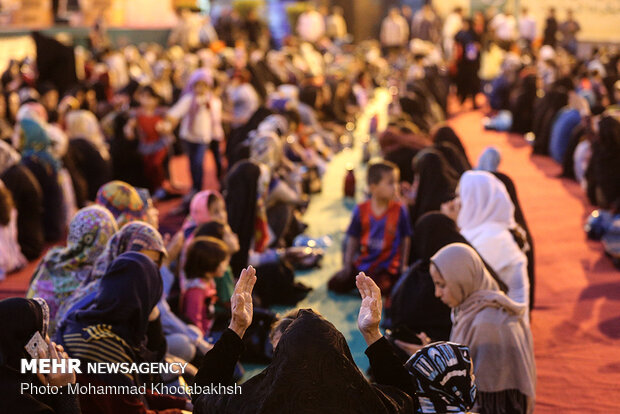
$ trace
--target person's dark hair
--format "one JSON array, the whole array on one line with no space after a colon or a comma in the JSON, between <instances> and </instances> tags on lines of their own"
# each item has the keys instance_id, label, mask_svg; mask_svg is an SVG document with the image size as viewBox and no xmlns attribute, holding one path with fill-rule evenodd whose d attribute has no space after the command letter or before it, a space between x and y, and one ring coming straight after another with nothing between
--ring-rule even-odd
<instances>
[{"instance_id":1,"label":"person's dark hair","mask_svg":"<svg viewBox=\"0 0 620 414\"><path fill-rule=\"evenodd\" d=\"M227 245L222 241L213 237L202 236L194 239L187 248L187 252L186 261L184 267L185 274L188 279L203 278L206 272L214 272L218 267L229 255Z\"/></svg>"},{"instance_id":2,"label":"person's dark hair","mask_svg":"<svg viewBox=\"0 0 620 414\"><path fill-rule=\"evenodd\" d=\"M318 92L316 87L309 85L302 88L299 95L299 100L303 103L310 106L310 107L315 108L318 95Z\"/></svg>"},{"instance_id":3,"label":"person's dark hair","mask_svg":"<svg viewBox=\"0 0 620 414\"><path fill-rule=\"evenodd\" d=\"M212 237L221 240L223 240L225 232L225 225L218 221L209 221L198 226L194 231L194 237L205 237L203 236Z\"/></svg>"},{"instance_id":4,"label":"person's dark hair","mask_svg":"<svg viewBox=\"0 0 620 414\"><path fill-rule=\"evenodd\" d=\"M270 341L272 342L277 333L283 334L286 329L290 326L292 322L296 320L299 314L299 309L293 309L281 316L279 314L277 319L273 322L269 336Z\"/></svg>"},{"instance_id":5,"label":"person's dark hair","mask_svg":"<svg viewBox=\"0 0 620 414\"><path fill-rule=\"evenodd\" d=\"M398 171L397 165L389 161L383 160L373 162L369 165L367 173L367 184L370 185L377 184L383 179L384 175L391 172Z\"/></svg>"},{"instance_id":6,"label":"person's dark hair","mask_svg":"<svg viewBox=\"0 0 620 414\"><path fill-rule=\"evenodd\" d=\"M142 86L140 87L138 92L141 94L146 93L148 94L152 97L157 99L157 100L161 102L163 100L162 99L155 91L150 85L145 85L147 86Z\"/></svg>"},{"instance_id":7,"label":"person's dark hair","mask_svg":"<svg viewBox=\"0 0 620 414\"><path fill-rule=\"evenodd\" d=\"M12 196L9 190L0 182L0 225L5 226L9 224L11 216L11 212L14 207L14 204Z\"/></svg>"},{"instance_id":8,"label":"person's dark hair","mask_svg":"<svg viewBox=\"0 0 620 414\"><path fill-rule=\"evenodd\" d=\"M282 112L282 115L286 118L289 123L289 125L291 124L300 125L301 123L301 118L298 111L293 109L289 109Z\"/></svg>"}]
</instances>

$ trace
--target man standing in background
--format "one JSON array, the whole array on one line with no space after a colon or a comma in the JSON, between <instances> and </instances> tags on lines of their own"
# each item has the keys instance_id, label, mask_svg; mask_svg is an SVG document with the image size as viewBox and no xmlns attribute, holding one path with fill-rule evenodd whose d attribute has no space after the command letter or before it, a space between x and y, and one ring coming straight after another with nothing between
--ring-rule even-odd
<instances>
[{"instance_id":1,"label":"man standing in background","mask_svg":"<svg viewBox=\"0 0 620 414\"><path fill-rule=\"evenodd\" d=\"M526 47L526 49L531 50L531 46L537 35L537 31L536 22L531 15L530 16L527 7L523 7L522 10L521 15L519 18L518 26L519 32L519 37Z\"/></svg>"},{"instance_id":2,"label":"man standing in background","mask_svg":"<svg viewBox=\"0 0 620 414\"><path fill-rule=\"evenodd\" d=\"M572 9L567 9L567 20L560 24L559 29L562 36L561 46L572 55L576 55L577 51L577 42L576 35L581 29L579 24L574 18Z\"/></svg>"}]
</instances>

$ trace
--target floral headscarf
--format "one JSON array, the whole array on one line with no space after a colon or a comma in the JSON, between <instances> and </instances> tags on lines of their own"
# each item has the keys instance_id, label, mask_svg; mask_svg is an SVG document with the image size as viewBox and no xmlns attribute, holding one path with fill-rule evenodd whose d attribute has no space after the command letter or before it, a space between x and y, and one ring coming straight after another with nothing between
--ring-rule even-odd
<instances>
[{"instance_id":1,"label":"floral headscarf","mask_svg":"<svg viewBox=\"0 0 620 414\"><path fill-rule=\"evenodd\" d=\"M96 203L105 207L114 215L120 228L131 221L147 221L148 215L148 210L136 189L132 186L122 181L116 180L103 185L99 190L96 197Z\"/></svg>"},{"instance_id":2,"label":"floral headscarf","mask_svg":"<svg viewBox=\"0 0 620 414\"><path fill-rule=\"evenodd\" d=\"M22 150L22 154L23 158L32 158L37 160L51 172L58 172L61 167L60 161L53 156L51 152L52 142L50 136L42 125L34 119L24 119L20 121L21 133L21 137L20 146Z\"/></svg>"},{"instance_id":3,"label":"floral headscarf","mask_svg":"<svg viewBox=\"0 0 620 414\"><path fill-rule=\"evenodd\" d=\"M46 300L50 309L50 315L52 322L51 330L54 331L54 320L58 309L64 300L70 296L85 279L91 271L97 259L104 249L109 239L114 235L118 228L115 220L111 213L101 206L95 205L80 209L70 223L66 247L59 247L51 249L46 255L35 272L34 276L27 294L28 299L37 296Z\"/></svg>"},{"instance_id":4,"label":"floral headscarf","mask_svg":"<svg viewBox=\"0 0 620 414\"><path fill-rule=\"evenodd\" d=\"M72 295L60 308L57 314L57 322L59 322L73 306L86 297L96 292L98 289L99 282L112 262L123 253L132 251L137 252L145 250L153 250L161 253L167 255L163 239L159 231L149 224L142 222L135 221L128 224L121 228L113 237L109 239L105 248L96 261L90 273Z\"/></svg>"}]
</instances>

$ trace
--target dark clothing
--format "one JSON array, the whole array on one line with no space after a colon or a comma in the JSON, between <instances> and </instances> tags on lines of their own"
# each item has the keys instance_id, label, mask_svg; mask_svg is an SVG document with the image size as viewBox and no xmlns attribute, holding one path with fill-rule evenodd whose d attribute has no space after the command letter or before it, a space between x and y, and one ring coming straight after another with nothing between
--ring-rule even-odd
<instances>
[{"instance_id":1,"label":"dark clothing","mask_svg":"<svg viewBox=\"0 0 620 414\"><path fill-rule=\"evenodd\" d=\"M492 172L504 184L513 204L515 208L514 215L515 220L520 227L525 231L526 240L529 245L529 249L526 253L528 261L528 276L530 284L530 298L529 305L531 310L534 306L535 292L535 265L534 242L518 198L515 185L510 177L500 172Z\"/></svg>"},{"instance_id":2,"label":"dark clothing","mask_svg":"<svg viewBox=\"0 0 620 414\"><path fill-rule=\"evenodd\" d=\"M437 151L441 153L449 166L457 173L459 178L464 172L472 169L471 165L463 153L456 146L451 143L447 142L440 142L442 143L435 142L434 147Z\"/></svg>"},{"instance_id":3,"label":"dark clothing","mask_svg":"<svg viewBox=\"0 0 620 414\"><path fill-rule=\"evenodd\" d=\"M456 78L457 92L462 104L468 97L472 98L474 108L476 107L475 98L480 88L480 80L478 76L478 71L480 67L480 52L479 54L480 40L473 30L466 31L462 30L455 35L455 43L458 47L457 72Z\"/></svg>"},{"instance_id":4,"label":"dark clothing","mask_svg":"<svg viewBox=\"0 0 620 414\"><path fill-rule=\"evenodd\" d=\"M536 100L536 77L534 74L530 74L518 81L517 88L515 92L514 97L511 101L510 109L513 117L513 121L511 131L520 134L524 134L532 130L534 114L534 104Z\"/></svg>"},{"instance_id":5,"label":"dark clothing","mask_svg":"<svg viewBox=\"0 0 620 414\"><path fill-rule=\"evenodd\" d=\"M464 146L458 136L451 127L445 126L438 129L435 133L433 140L436 148L442 143L448 143L453 145L463 157L466 163L466 170L472 169L470 161ZM449 164L454 168L455 168L453 164Z\"/></svg>"},{"instance_id":6,"label":"dark clothing","mask_svg":"<svg viewBox=\"0 0 620 414\"><path fill-rule=\"evenodd\" d=\"M588 197L592 203L604 209L614 208L620 208L620 122L609 116L605 116L599 123L599 139L592 143L592 157L586 175L588 183Z\"/></svg>"},{"instance_id":7,"label":"dark clothing","mask_svg":"<svg viewBox=\"0 0 620 414\"><path fill-rule=\"evenodd\" d=\"M75 69L76 67L74 49L70 46L66 46L54 39L35 31L32 35L36 46L37 55L38 82L41 84L45 82L49 82L55 85L58 89L60 96L63 96L65 91L76 85L78 81Z\"/></svg>"},{"instance_id":8,"label":"dark clothing","mask_svg":"<svg viewBox=\"0 0 620 414\"><path fill-rule=\"evenodd\" d=\"M442 204L453 199L456 195L455 192L458 181L458 174L450 167L440 151L430 148L424 150L416 157L415 161L414 170L419 182L415 203L412 208L410 216L412 227L422 215L428 212L439 210Z\"/></svg>"},{"instance_id":9,"label":"dark clothing","mask_svg":"<svg viewBox=\"0 0 620 414\"><path fill-rule=\"evenodd\" d=\"M36 179L42 191L43 214L40 219L43 223L44 232L46 241L51 242L55 242L59 241L63 238L65 230L64 215L63 208L65 204L63 194L58 179L58 174L41 163L35 158L26 157L21 160L22 164L27 167Z\"/></svg>"},{"instance_id":10,"label":"dark clothing","mask_svg":"<svg viewBox=\"0 0 620 414\"><path fill-rule=\"evenodd\" d=\"M558 29L558 25L557 20L553 17L548 17L546 20L546 25L544 31L543 45L549 45L555 48L557 40L556 41L556 36Z\"/></svg>"},{"instance_id":11,"label":"dark clothing","mask_svg":"<svg viewBox=\"0 0 620 414\"><path fill-rule=\"evenodd\" d=\"M10 413L65 414L80 414L80 409L75 395L68 395L66 387L63 394L53 395L32 394L27 391L22 392L21 383L28 383L37 386L41 386L37 376L30 373L20 373L20 359L31 360L24 347L36 332L45 337L47 329L47 320L40 304L33 300L20 298L12 298L0 301L0 329L3 333L0 337L0 386L2 390L2 412Z\"/></svg>"},{"instance_id":12,"label":"dark clothing","mask_svg":"<svg viewBox=\"0 0 620 414\"><path fill-rule=\"evenodd\" d=\"M85 181L87 186L87 200L92 201L96 199L97 192L100 187L111 180L111 173L110 162L103 158L93 144L85 139L78 138L70 140L69 144L69 148L67 156L71 157L77 170L81 174Z\"/></svg>"},{"instance_id":13,"label":"dark clothing","mask_svg":"<svg viewBox=\"0 0 620 414\"><path fill-rule=\"evenodd\" d=\"M31 261L38 258L42 253L45 243L45 236L42 218L43 210L43 194L40 185L34 176L26 166L20 164L16 164L5 171L0 178L5 184L11 193L18 213L17 223L18 233L18 241L22 252L27 259Z\"/></svg>"},{"instance_id":14,"label":"dark clothing","mask_svg":"<svg viewBox=\"0 0 620 414\"><path fill-rule=\"evenodd\" d=\"M568 104L568 96L567 91L563 88L554 88L542 98L536 102L534 109L534 114L532 130L535 136L533 151L535 154L546 155L549 153L549 144L553 122L559 110Z\"/></svg>"},{"instance_id":15,"label":"dark clothing","mask_svg":"<svg viewBox=\"0 0 620 414\"><path fill-rule=\"evenodd\" d=\"M398 372L388 369L400 365L395 356L387 355L385 344L380 343L370 351L371 362L382 379L388 379L393 385L401 385L405 390L388 385L370 385L354 363L344 336L331 324L309 310L300 310L297 317L284 332L275 350L273 361L263 372L241 385L241 393L237 395L203 395L194 397L194 413L302 413L306 412L339 413L351 412L360 413L400 413L413 412L413 402L407 392L412 392L412 385L406 378L403 366ZM243 349L243 342L234 332L227 330L209 353L205 357L196 378L196 384L202 386L213 384L232 385L232 374L238 357Z\"/></svg>"}]
</instances>

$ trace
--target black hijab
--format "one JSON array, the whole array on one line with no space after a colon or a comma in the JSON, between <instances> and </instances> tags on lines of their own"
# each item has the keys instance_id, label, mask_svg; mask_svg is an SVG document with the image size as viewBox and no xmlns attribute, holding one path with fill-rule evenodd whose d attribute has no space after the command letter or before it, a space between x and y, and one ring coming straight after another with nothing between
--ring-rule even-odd
<instances>
[{"instance_id":1,"label":"black hijab","mask_svg":"<svg viewBox=\"0 0 620 414\"><path fill-rule=\"evenodd\" d=\"M242 385L242 394L235 396L226 396L206 399L205 412L220 413L366 413L372 414L413 412L413 405L410 397L403 392L393 387L371 385L364 377L355 364L345 338L332 324L310 310L300 310L296 318L284 332L275 350L273 361L263 372Z\"/></svg>"},{"instance_id":2,"label":"black hijab","mask_svg":"<svg viewBox=\"0 0 620 414\"><path fill-rule=\"evenodd\" d=\"M255 227L256 207L258 195L258 181L261 172L259 166L253 162L248 160L244 160L237 163L229 173L226 179L226 189L225 198L229 224L233 232L238 235L240 247L240 250L231 257L231 266L234 274L240 274L241 270L247 266L249 253L251 246L251 242L255 232Z\"/></svg>"},{"instance_id":3,"label":"black hijab","mask_svg":"<svg viewBox=\"0 0 620 414\"><path fill-rule=\"evenodd\" d=\"M471 163L469 162L469 158L463 145L461 140L452 128L448 126L441 127L435 132L433 140L436 147L439 147L439 144L448 143L452 145L462 156L467 166L466 170L472 169Z\"/></svg>"},{"instance_id":4,"label":"black hijab","mask_svg":"<svg viewBox=\"0 0 620 414\"><path fill-rule=\"evenodd\" d=\"M100 281L99 290L93 301L87 308L77 310L67 315L62 331L58 336L74 333L82 333L84 329L92 325L103 324L111 325L111 331L127 342L131 346L137 349L143 347L146 337L149 315L161 298L163 290L163 286L157 265L149 258L141 253L133 252L128 252L120 255L113 261Z\"/></svg>"},{"instance_id":5,"label":"black hijab","mask_svg":"<svg viewBox=\"0 0 620 414\"><path fill-rule=\"evenodd\" d=\"M29 360L31 359L25 350L25 346L37 331L45 338L46 332L46 303L40 299L10 298L0 301L0 329L2 333L0 337L0 389L2 389L2 412L19 413L54 413L53 403L48 396L42 395L33 396L27 392L21 392L21 383L29 383L35 385L41 385L34 373L20 373L20 362L22 358Z\"/></svg>"},{"instance_id":6,"label":"black hijab","mask_svg":"<svg viewBox=\"0 0 620 414\"><path fill-rule=\"evenodd\" d=\"M442 203L444 203L454 198L456 187L458 183L458 177L440 152L432 148L428 148L420 152L413 160L413 169L419 182L415 203L411 210L411 221L414 225L422 215L430 211L439 210Z\"/></svg>"}]
</instances>

